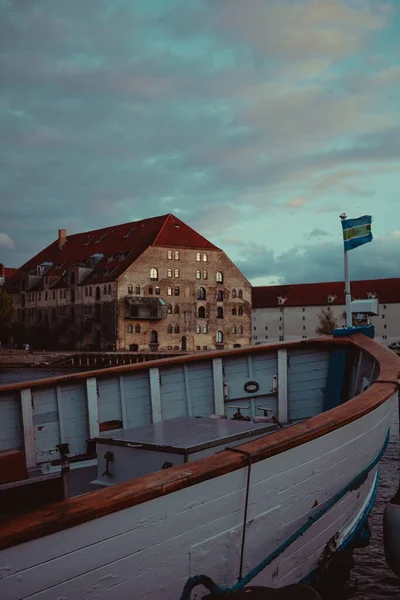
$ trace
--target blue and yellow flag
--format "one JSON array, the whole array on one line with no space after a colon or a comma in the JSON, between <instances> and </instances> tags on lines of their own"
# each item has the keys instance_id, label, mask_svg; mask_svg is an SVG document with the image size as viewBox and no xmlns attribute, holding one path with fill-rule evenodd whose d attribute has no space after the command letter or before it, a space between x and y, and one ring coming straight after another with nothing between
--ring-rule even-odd
<instances>
[{"instance_id":1,"label":"blue and yellow flag","mask_svg":"<svg viewBox=\"0 0 400 600\"><path fill-rule=\"evenodd\" d=\"M371 228L371 223L372 219L371 216L365 215L356 219L343 219L342 222L344 245L344 250L347 251L369 242L373 239Z\"/></svg>"}]
</instances>

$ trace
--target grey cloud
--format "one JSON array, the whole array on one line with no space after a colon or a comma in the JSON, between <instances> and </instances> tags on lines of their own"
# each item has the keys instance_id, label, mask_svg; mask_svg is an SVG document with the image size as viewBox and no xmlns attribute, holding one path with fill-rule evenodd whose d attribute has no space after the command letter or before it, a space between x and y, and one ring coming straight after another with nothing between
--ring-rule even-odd
<instances>
[{"instance_id":1,"label":"grey cloud","mask_svg":"<svg viewBox=\"0 0 400 600\"><path fill-rule=\"evenodd\" d=\"M330 233L326 231L321 229L316 228L312 230L308 235L309 238L318 238L328 236L332 235Z\"/></svg>"}]
</instances>

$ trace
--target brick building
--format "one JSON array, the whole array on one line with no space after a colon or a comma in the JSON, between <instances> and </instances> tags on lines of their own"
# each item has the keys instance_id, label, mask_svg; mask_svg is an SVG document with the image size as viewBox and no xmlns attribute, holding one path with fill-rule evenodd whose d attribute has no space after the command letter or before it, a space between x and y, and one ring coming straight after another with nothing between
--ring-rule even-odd
<instances>
[{"instance_id":1,"label":"brick building","mask_svg":"<svg viewBox=\"0 0 400 600\"><path fill-rule=\"evenodd\" d=\"M7 288L13 296L14 319L24 323L34 346L40 345L37 339L45 339L49 347L78 349L156 350L179 349L188 351L249 345L251 341L251 285L224 252L174 216L170 214L140 221L68 236L65 230L59 230L59 238L22 266L8 281Z\"/></svg>"},{"instance_id":2,"label":"brick building","mask_svg":"<svg viewBox=\"0 0 400 600\"><path fill-rule=\"evenodd\" d=\"M253 337L253 344L268 343L278 341L296 340L316 336L316 329L319 324L322 311L330 312L339 327L344 326L345 303L344 282L319 283L254 287L252 291ZM371 317L371 322L375 328L376 339L387 346L400 340L400 278L357 281L351 281L352 300L371 298L377 298L379 302L379 315Z\"/></svg>"}]
</instances>

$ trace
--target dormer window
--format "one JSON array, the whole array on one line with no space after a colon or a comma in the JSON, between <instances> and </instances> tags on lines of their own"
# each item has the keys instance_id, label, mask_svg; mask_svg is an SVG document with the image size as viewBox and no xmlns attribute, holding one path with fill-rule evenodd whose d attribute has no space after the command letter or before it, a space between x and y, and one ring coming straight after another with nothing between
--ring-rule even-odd
<instances>
[{"instance_id":1,"label":"dormer window","mask_svg":"<svg viewBox=\"0 0 400 600\"><path fill-rule=\"evenodd\" d=\"M377 294L373 292L368 292L367 294L367 298L370 299L375 299L377 298Z\"/></svg>"},{"instance_id":2,"label":"dormer window","mask_svg":"<svg viewBox=\"0 0 400 600\"><path fill-rule=\"evenodd\" d=\"M337 296L335 295L328 295L328 303L331 304L336 300Z\"/></svg>"},{"instance_id":3,"label":"dormer window","mask_svg":"<svg viewBox=\"0 0 400 600\"><path fill-rule=\"evenodd\" d=\"M278 304L280 305L284 305L285 301L286 303L287 298L279 296L278 299Z\"/></svg>"}]
</instances>

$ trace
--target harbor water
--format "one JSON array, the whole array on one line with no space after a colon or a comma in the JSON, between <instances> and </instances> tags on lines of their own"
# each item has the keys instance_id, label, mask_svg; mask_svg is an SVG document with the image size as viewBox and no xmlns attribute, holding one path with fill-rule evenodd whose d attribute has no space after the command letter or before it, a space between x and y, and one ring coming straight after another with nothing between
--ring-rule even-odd
<instances>
[{"instance_id":1,"label":"harbor water","mask_svg":"<svg viewBox=\"0 0 400 600\"><path fill-rule=\"evenodd\" d=\"M384 600L398 596L400 592L400 579L394 576L386 564L383 546L383 513L386 502L393 496L398 486L400 473L399 468L400 464L399 457L399 429L398 414L394 418L391 438L386 452L381 462L380 473L380 483L378 497L369 520L371 531L371 541L368 547L356 551L354 556L356 564L352 575L358 580L358 588L353 600ZM0 369L0 386L5 384L42 378L53 377L79 371L71 369L41 369L27 368L17 369Z\"/></svg>"}]
</instances>

